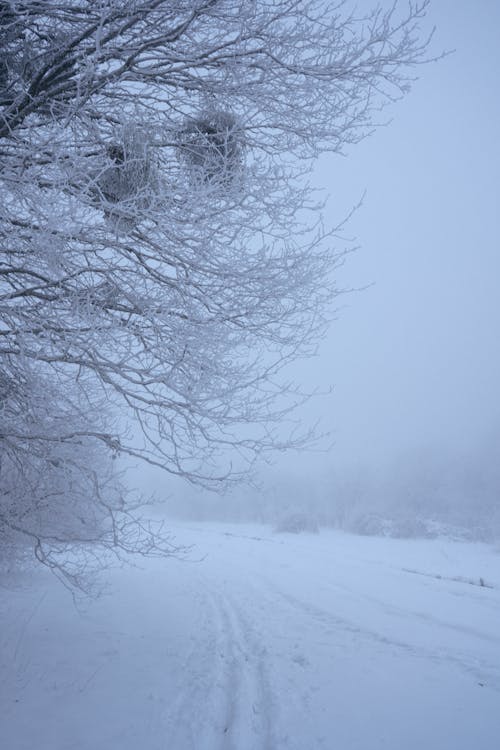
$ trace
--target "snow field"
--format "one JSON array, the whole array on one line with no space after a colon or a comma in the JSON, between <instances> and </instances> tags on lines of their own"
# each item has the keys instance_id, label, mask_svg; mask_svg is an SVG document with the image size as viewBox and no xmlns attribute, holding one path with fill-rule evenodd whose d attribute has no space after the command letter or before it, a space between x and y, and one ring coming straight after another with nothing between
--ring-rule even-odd
<instances>
[{"instance_id":1,"label":"snow field","mask_svg":"<svg viewBox=\"0 0 500 750\"><path fill-rule=\"evenodd\" d=\"M0 609L0 731L2 750L212 750L334 750L443 750L498 750L500 739L500 554L490 547L439 540L400 540L357 537L326 530L317 535L278 535L259 525L171 524L179 544L194 545L187 558L144 562L144 569L126 568L112 572L110 593L78 612L66 592L42 572L16 590L2 590Z\"/></svg>"}]
</instances>

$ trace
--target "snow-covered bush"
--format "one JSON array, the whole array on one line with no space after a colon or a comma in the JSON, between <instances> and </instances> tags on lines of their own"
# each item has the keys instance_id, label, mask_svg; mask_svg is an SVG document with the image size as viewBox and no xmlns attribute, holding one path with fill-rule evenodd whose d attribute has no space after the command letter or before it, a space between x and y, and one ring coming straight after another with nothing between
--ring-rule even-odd
<instances>
[{"instance_id":1,"label":"snow-covered bush","mask_svg":"<svg viewBox=\"0 0 500 750\"><path fill-rule=\"evenodd\" d=\"M389 536L390 521L374 513L360 513L350 521L347 527L347 530L355 534L366 536Z\"/></svg>"},{"instance_id":2,"label":"snow-covered bush","mask_svg":"<svg viewBox=\"0 0 500 750\"><path fill-rule=\"evenodd\" d=\"M431 524L419 518L404 517L402 518L396 518L390 523L389 530L389 535L396 538L433 538L437 535L433 530Z\"/></svg>"},{"instance_id":3,"label":"snow-covered bush","mask_svg":"<svg viewBox=\"0 0 500 750\"><path fill-rule=\"evenodd\" d=\"M366 536L377 536L397 538L432 538L436 536L436 532L433 528L432 524L421 519L409 517L392 517L382 516L375 513L360 513L352 520L348 526L348 530L353 533Z\"/></svg>"},{"instance_id":4,"label":"snow-covered bush","mask_svg":"<svg viewBox=\"0 0 500 750\"><path fill-rule=\"evenodd\" d=\"M299 512L293 512L284 516L279 520L274 529L276 533L292 533L296 534L303 533L319 533L319 528L316 520L308 514Z\"/></svg>"}]
</instances>

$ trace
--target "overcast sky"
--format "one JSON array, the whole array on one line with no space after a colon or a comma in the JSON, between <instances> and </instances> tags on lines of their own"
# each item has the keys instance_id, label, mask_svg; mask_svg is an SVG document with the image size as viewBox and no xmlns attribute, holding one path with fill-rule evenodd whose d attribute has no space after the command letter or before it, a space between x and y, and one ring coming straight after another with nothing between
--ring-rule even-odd
<instances>
[{"instance_id":1,"label":"overcast sky","mask_svg":"<svg viewBox=\"0 0 500 750\"><path fill-rule=\"evenodd\" d=\"M271 486L291 475L319 480L366 467L386 472L415 455L454 461L475 454L495 436L500 446L500 230L499 53L500 0L432 0L428 18L429 27L437 26L432 51L456 50L443 60L421 67L410 95L384 113L393 121L356 146L345 156L322 157L314 181L331 195L324 217L332 226L342 219L366 190L365 202L351 220L346 233L356 238L361 248L349 258L339 278L341 287L371 287L343 298L339 316L322 345L318 358L297 365L292 372L307 389L335 387L331 395L315 399L301 414L305 424L319 418L336 443L329 452L277 455L272 469L263 471L264 484ZM146 480L148 473L141 469L142 482L162 496L176 490L176 483L161 478ZM179 494L189 493L183 484Z\"/></svg>"},{"instance_id":2,"label":"overcast sky","mask_svg":"<svg viewBox=\"0 0 500 750\"><path fill-rule=\"evenodd\" d=\"M356 236L362 248L348 260L340 281L346 286L374 285L348 298L318 357L299 371L310 383L335 384L335 394L312 407L311 414L323 414L325 427L334 431L336 446L330 455L312 459L311 467L326 461L335 465L392 462L402 454L428 447L434 450L463 451L500 428L500 353L500 236L499 53L500 1L433 0L429 18L437 27L433 50L456 50L442 61L423 67L410 95L390 110L393 122L350 150L347 158L324 158L318 168L318 180L331 194L326 218L334 223L367 190L362 208L350 222L349 231Z\"/></svg>"}]
</instances>

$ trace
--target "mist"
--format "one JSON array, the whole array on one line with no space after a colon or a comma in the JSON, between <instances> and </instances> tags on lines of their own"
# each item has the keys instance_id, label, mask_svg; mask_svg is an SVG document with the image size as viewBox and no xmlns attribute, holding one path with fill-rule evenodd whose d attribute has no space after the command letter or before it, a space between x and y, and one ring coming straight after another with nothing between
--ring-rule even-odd
<instances>
[{"instance_id":1,"label":"mist","mask_svg":"<svg viewBox=\"0 0 500 750\"><path fill-rule=\"evenodd\" d=\"M323 156L316 169L316 184L329 196L323 219L334 226L361 200L345 229L345 246L357 245L338 275L338 284L347 294L340 296L336 318L316 357L295 366L288 375L308 390L326 393L312 398L299 414L299 426L318 423L318 431L328 433L317 449L274 456L271 466L259 466L253 476L254 486L233 490L221 498L149 477L143 485L165 499L170 513L186 517L266 520L272 523L288 508L318 517L325 523L361 529L364 515L414 519L414 531L423 530L416 522L449 525L476 536L498 534L500 422L500 346L500 264L498 186L500 167L499 122L497 29L500 24L500 7L494 2L470 4L439 0L432 5L428 23L435 26L432 53L448 52L444 58L419 70L410 95L379 117L386 124L343 156Z\"/></svg>"},{"instance_id":2,"label":"mist","mask_svg":"<svg viewBox=\"0 0 500 750\"><path fill-rule=\"evenodd\" d=\"M499 53L499 0L338 1L308 0L80 0L0 1L0 235L0 742L3 750L216 750L495 750L500 736L500 399Z\"/></svg>"}]
</instances>

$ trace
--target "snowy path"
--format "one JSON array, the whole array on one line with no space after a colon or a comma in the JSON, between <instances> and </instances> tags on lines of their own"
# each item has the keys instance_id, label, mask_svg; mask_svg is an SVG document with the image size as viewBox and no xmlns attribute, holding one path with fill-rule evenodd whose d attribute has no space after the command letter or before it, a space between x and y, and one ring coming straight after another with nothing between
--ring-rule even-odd
<instances>
[{"instance_id":1,"label":"snowy path","mask_svg":"<svg viewBox=\"0 0 500 750\"><path fill-rule=\"evenodd\" d=\"M124 570L113 573L113 594L90 606L83 616L76 613L65 593L46 580L45 589L2 593L0 608L0 733L2 750L198 750L376 750L472 750L498 750L500 739L500 555L487 547L438 541L402 541L361 538L326 531L317 536L277 536L258 526L175 524L178 542L196 545L189 561L148 562L146 570Z\"/></svg>"}]
</instances>

